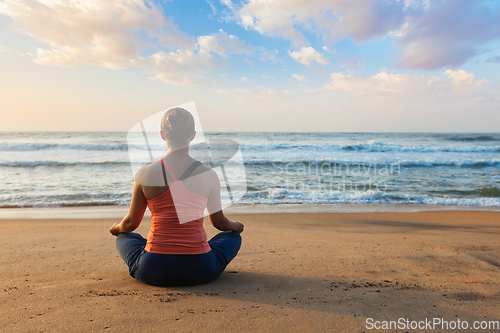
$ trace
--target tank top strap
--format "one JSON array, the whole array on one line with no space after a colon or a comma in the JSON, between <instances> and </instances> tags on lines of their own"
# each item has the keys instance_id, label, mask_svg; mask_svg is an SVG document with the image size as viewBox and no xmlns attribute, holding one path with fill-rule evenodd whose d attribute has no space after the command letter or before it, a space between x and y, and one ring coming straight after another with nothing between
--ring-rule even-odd
<instances>
[{"instance_id":1,"label":"tank top strap","mask_svg":"<svg viewBox=\"0 0 500 333\"><path fill-rule=\"evenodd\" d=\"M170 166L167 162L162 159L161 158L161 163L166 167L167 171L169 174L171 178L174 182L178 180L175 175L175 174Z\"/></svg>"},{"instance_id":2,"label":"tank top strap","mask_svg":"<svg viewBox=\"0 0 500 333\"><path fill-rule=\"evenodd\" d=\"M164 186L168 186L168 181L166 175L165 167L163 163L161 163L163 175L164 181Z\"/></svg>"},{"instance_id":3,"label":"tank top strap","mask_svg":"<svg viewBox=\"0 0 500 333\"><path fill-rule=\"evenodd\" d=\"M179 179L181 181L183 181L188 178L191 173L200 165L202 164L201 162L197 161L196 161L188 167L188 168L182 175Z\"/></svg>"}]
</instances>

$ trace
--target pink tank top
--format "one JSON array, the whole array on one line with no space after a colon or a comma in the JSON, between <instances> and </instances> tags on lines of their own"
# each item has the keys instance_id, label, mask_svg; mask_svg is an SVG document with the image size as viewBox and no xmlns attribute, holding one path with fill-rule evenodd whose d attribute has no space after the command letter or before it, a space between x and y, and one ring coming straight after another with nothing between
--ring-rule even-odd
<instances>
[{"instance_id":1,"label":"pink tank top","mask_svg":"<svg viewBox=\"0 0 500 333\"><path fill-rule=\"evenodd\" d=\"M173 182L168 190L162 194L154 198L147 201L148 206L151 212L151 228L148 235L145 250L152 253L163 254L201 254L209 252L211 249L207 242L207 236L203 226L203 216L204 210L207 206L208 199L202 196L192 192L187 189L182 179L187 177L189 174L178 180L169 164L162 159L161 160L164 176L166 183L165 166ZM185 172L189 173L193 171L199 164L194 164Z\"/></svg>"}]
</instances>

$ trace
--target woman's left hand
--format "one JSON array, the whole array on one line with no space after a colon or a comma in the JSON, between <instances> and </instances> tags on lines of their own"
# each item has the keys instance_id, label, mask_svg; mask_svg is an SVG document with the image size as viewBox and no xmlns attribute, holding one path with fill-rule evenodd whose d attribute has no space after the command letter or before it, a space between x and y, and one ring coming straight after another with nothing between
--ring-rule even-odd
<instances>
[{"instance_id":1,"label":"woman's left hand","mask_svg":"<svg viewBox=\"0 0 500 333\"><path fill-rule=\"evenodd\" d=\"M112 235L117 236L121 233L120 232L118 229L118 225L121 223L116 223L109 229L111 230L109 230Z\"/></svg>"}]
</instances>

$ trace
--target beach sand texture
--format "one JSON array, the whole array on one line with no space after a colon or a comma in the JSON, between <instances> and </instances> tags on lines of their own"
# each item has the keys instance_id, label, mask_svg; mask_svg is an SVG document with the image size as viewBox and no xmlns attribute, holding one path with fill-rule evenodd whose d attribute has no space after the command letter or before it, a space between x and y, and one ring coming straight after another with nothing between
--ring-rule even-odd
<instances>
[{"instance_id":1,"label":"beach sand texture","mask_svg":"<svg viewBox=\"0 0 500 333\"><path fill-rule=\"evenodd\" d=\"M365 326L367 317L382 320L441 318L448 320L500 320L500 212L462 211L429 211L412 213L294 213L232 215L228 217L246 224L240 252L219 279L210 284L191 287L162 288L145 285L131 278L115 247L115 238L108 233L109 228L117 219L42 220L0 220L0 276L0 332L209 332L214 331L275 332L368 332ZM146 236L149 226L149 219L145 219L137 231ZM205 220L205 228L209 237L218 232Z\"/></svg>"}]
</instances>

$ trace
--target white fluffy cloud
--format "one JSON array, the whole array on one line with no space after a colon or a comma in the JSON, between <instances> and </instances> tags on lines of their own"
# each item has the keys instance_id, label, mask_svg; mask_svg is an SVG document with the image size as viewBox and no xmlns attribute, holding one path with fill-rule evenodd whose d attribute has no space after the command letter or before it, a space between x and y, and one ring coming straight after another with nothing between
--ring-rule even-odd
<instances>
[{"instance_id":1,"label":"white fluffy cloud","mask_svg":"<svg viewBox=\"0 0 500 333\"><path fill-rule=\"evenodd\" d=\"M303 47L298 51L294 51L290 52L289 50L289 55L297 62L301 63L307 66L311 65L314 62L321 64L325 64L324 65L329 63L328 59L322 54L316 51L314 48L310 47Z\"/></svg>"},{"instance_id":2,"label":"white fluffy cloud","mask_svg":"<svg viewBox=\"0 0 500 333\"><path fill-rule=\"evenodd\" d=\"M201 52L211 52L216 53L220 55L224 58L226 58L227 54L239 54L243 53L247 54L251 54L254 52L253 48L249 46L243 41L239 40L239 38L233 35L229 35L221 29L220 29L218 33L208 36L201 36L197 39L199 47Z\"/></svg>"},{"instance_id":3,"label":"white fluffy cloud","mask_svg":"<svg viewBox=\"0 0 500 333\"><path fill-rule=\"evenodd\" d=\"M450 80L450 82L454 87L454 93L458 95L464 95L471 94L475 92L477 87L481 87L486 84L490 84L490 82L484 78L474 81L474 73L468 73L463 70L454 71L452 70L446 70L443 74L447 75Z\"/></svg>"},{"instance_id":4,"label":"white fluffy cloud","mask_svg":"<svg viewBox=\"0 0 500 333\"><path fill-rule=\"evenodd\" d=\"M150 45L147 38L156 37L160 45L170 48L194 48L194 38L180 31L170 18L165 18L153 2L138 0L87 0L83 1L67 0L43 0L39 1L31 0L6 0L0 3L0 13L10 16L14 20L13 28L48 44L50 49L38 49L36 61L41 64L47 64L65 66L71 66L77 63L84 63L103 66L117 69L130 66L130 60L138 56L140 51Z\"/></svg>"}]
</instances>

